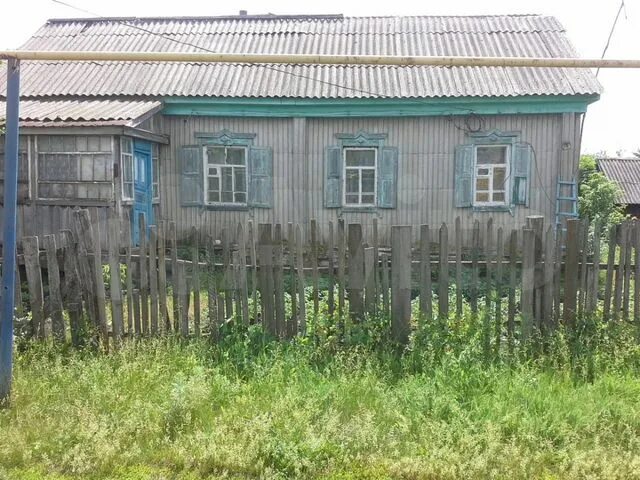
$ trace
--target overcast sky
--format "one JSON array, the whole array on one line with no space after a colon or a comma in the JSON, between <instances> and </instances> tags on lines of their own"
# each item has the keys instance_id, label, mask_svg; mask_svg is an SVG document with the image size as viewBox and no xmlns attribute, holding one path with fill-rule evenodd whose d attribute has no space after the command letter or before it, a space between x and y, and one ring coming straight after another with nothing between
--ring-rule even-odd
<instances>
[{"instance_id":1,"label":"overcast sky","mask_svg":"<svg viewBox=\"0 0 640 480\"><path fill-rule=\"evenodd\" d=\"M582 57L600 57L619 6L620 0L540 0L530 1L508 0L448 0L444 2L421 2L406 0L387 2L323 0L302 2L298 0L242 0L238 3L195 0L181 0L177 2L163 2L143 0L111 0L107 2L95 0L65 0L66 2L103 16L155 16L222 15L237 14L240 9L248 10L249 14L317 14L340 13L347 15L464 15L521 13L538 13L556 16L563 24ZM638 129L640 70L601 70L599 78L605 89L600 101L591 106L587 115L583 143L583 152L595 153L603 150L613 155L617 150L632 151L640 148ZM49 18L86 17L90 15L56 3L52 0L22 0L18 2L8 2L0 19L0 49L19 47L33 32ZM627 0L607 53L607 58L640 59L640 0Z\"/></svg>"}]
</instances>

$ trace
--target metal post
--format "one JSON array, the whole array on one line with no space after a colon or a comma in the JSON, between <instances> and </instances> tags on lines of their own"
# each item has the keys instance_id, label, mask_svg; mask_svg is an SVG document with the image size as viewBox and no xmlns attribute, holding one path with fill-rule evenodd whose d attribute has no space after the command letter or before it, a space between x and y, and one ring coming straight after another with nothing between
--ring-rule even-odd
<instances>
[{"instance_id":1,"label":"metal post","mask_svg":"<svg viewBox=\"0 0 640 480\"><path fill-rule=\"evenodd\" d=\"M7 72L6 126L5 139L4 190L3 233L3 258L0 321L0 405L8 403L10 395L12 375L14 299L15 297L16 220L18 171L19 124L19 60L9 58Z\"/></svg>"}]
</instances>

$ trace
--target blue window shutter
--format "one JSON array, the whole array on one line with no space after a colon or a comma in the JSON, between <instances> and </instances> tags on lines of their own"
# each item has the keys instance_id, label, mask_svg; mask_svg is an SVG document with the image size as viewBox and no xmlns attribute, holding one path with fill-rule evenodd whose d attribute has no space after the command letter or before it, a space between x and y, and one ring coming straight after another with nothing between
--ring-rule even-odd
<instances>
[{"instance_id":1,"label":"blue window shutter","mask_svg":"<svg viewBox=\"0 0 640 480\"><path fill-rule=\"evenodd\" d=\"M342 175L343 165L342 148L334 146L326 148L325 169L324 202L325 208L340 208L342 205Z\"/></svg>"},{"instance_id":2,"label":"blue window shutter","mask_svg":"<svg viewBox=\"0 0 640 480\"><path fill-rule=\"evenodd\" d=\"M513 187L511 201L512 205L523 205L528 206L529 202L530 174L533 151L531 145L524 143L516 143L513 147L514 149L512 159L512 168L511 175L513 179Z\"/></svg>"},{"instance_id":3,"label":"blue window shutter","mask_svg":"<svg viewBox=\"0 0 640 480\"><path fill-rule=\"evenodd\" d=\"M465 207L471 207L473 203L473 189L474 167L474 145L458 145L455 150L455 206L460 208Z\"/></svg>"},{"instance_id":4,"label":"blue window shutter","mask_svg":"<svg viewBox=\"0 0 640 480\"><path fill-rule=\"evenodd\" d=\"M377 204L379 208L396 208L397 198L398 155L398 149L395 147L383 147L380 152L377 173Z\"/></svg>"},{"instance_id":5,"label":"blue window shutter","mask_svg":"<svg viewBox=\"0 0 640 480\"><path fill-rule=\"evenodd\" d=\"M178 157L181 173L180 193L181 203L184 206L197 206L202 205L204 201L203 184L203 175L202 146L196 145L184 146L178 148Z\"/></svg>"},{"instance_id":6,"label":"blue window shutter","mask_svg":"<svg viewBox=\"0 0 640 480\"><path fill-rule=\"evenodd\" d=\"M271 148L267 147L251 147L249 150L249 175L248 198L248 204L253 207L262 208L271 208L273 205L273 152Z\"/></svg>"}]
</instances>

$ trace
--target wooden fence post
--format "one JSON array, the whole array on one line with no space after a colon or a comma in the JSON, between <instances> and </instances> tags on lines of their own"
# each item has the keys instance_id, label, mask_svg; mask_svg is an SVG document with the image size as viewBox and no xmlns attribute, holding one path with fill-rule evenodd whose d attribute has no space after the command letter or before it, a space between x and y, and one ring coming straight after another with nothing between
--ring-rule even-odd
<instances>
[{"instance_id":1,"label":"wooden fence post","mask_svg":"<svg viewBox=\"0 0 640 480\"><path fill-rule=\"evenodd\" d=\"M543 333L548 336L554 328L553 315L554 276L555 261L555 242L553 226L550 225L545 235L544 250L543 286L544 290L543 299L544 299L543 312ZM559 288L558 284L555 288Z\"/></svg>"},{"instance_id":2,"label":"wooden fence post","mask_svg":"<svg viewBox=\"0 0 640 480\"><path fill-rule=\"evenodd\" d=\"M149 275L150 297L150 331L151 335L157 335L159 330L159 318L158 295L158 279L157 256L157 245L158 241L157 226L151 225L149 229L148 268Z\"/></svg>"},{"instance_id":3,"label":"wooden fence post","mask_svg":"<svg viewBox=\"0 0 640 480\"><path fill-rule=\"evenodd\" d=\"M578 271L578 252L579 248L578 241L578 237L579 219L567 219L566 253L565 268L565 277L564 282L565 286L564 295L564 323L572 332L575 326L576 310L576 302Z\"/></svg>"},{"instance_id":4,"label":"wooden fence post","mask_svg":"<svg viewBox=\"0 0 640 480\"><path fill-rule=\"evenodd\" d=\"M217 307L219 300L217 292L216 283L215 250L214 240L212 236L208 234L206 243L207 249L207 258L208 262L207 277L207 285L208 315L210 336L211 342L217 342L219 339L219 328L221 320L218 315Z\"/></svg>"},{"instance_id":5,"label":"wooden fence post","mask_svg":"<svg viewBox=\"0 0 640 480\"><path fill-rule=\"evenodd\" d=\"M472 244L471 254L472 266L472 275L470 293L470 304L471 310L474 320L477 318L478 305L477 301L479 277L479 272L478 259L480 247L480 225L478 220L475 220L473 225Z\"/></svg>"},{"instance_id":6,"label":"wooden fence post","mask_svg":"<svg viewBox=\"0 0 640 480\"><path fill-rule=\"evenodd\" d=\"M365 312L370 315L375 315L376 294L375 269L375 249L372 247L364 248L364 266L365 288Z\"/></svg>"},{"instance_id":7,"label":"wooden fence post","mask_svg":"<svg viewBox=\"0 0 640 480\"><path fill-rule=\"evenodd\" d=\"M523 254L522 277L522 290L521 297L522 311L521 336L523 344L527 344L530 340L534 318L534 300L535 278L535 234L534 230L525 228L523 231Z\"/></svg>"},{"instance_id":8,"label":"wooden fence post","mask_svg":"<svg viewBox=\"0 0 640 480\"><path fill-rule=\"evenodd\" d=\"M329 235L327 247L328 265L328 312L331 317L333 317L335 310L335 301L334 297L335 281L335 272L334 268L335 262L334 258L335 254L334 247L334 226L332 221L329 221ZM374 247L375 268L377 266L377 248Z\"/></svg>"},{"instance_id":9,"label":"wooden fence post","mask_svg":"<svg viewBox=\"0 0 640 480\"><path fill-rule=\"evenodd\" d=\"M389 318L390 314L390 301L389 297L390 293L389 291L390 287L390 278L389 263L390 257L388 253L383 253L381 256L381 281L382 297L383 313L385 320Z\"/></svg>"},{"instance_id":10,"label":"wooden fence post","mask_svg":"<svg viewBox=\"0 0 640 480\"><path fill-rule=\"evenodd\" d=\"M463 306L463 290L462 267L462 247L463 243L462 238L461 220L458 215L455 220L455 240L456 244L455 248L456 262L456 318L458 321L462 318Z\"/></svg>"},{"instance_id":11,"label":"wooden fence post","mask_svg":"<svg viewBox=\"0 0 640 480\"><path fill-rule=\"evenodd\" d=\"M82 335L84 331L84 324L82 320L82 296L78 268L78 254L76 241L70 230L63 230L61 234L63 238L64 250L63 273L64 271L64 292L63 296L69 315L69 319L72 344L75 346L80 346L82 342Z\"/></svg>"},{"instance_id":12,"label":"wooden fence post","mask_svg":"<svg viewBox=\"0 0 640 480\"><path fill-rule=\"evenodd\" d=\"M173 328L176 333L180 332L181 324L180 316L181 312L180 303L180 298L178 292L178 264L177 249L178 251L176 225L172 220L169 224L169 235L171 263L171 271L173 311Z\"/></svg>"},{"instance_id":13,"label":"wooden fence post","mask_svg":"<svg viewBox=\"0 0 640 480\"><path fill-rule=\"evenodd\" d=\"M249 221L248 226L248 236L249 258L251 266L251 277L252 299L252 314L254 321L257 321L258 310L257 291L257 272L258 272L256 256L256 233L254 227L253 221Z\"/></svg>"},{"instance_id":14,"label":"wooden fence post","mask_svg":"<svg viewBox=\"0 0 640 480\"><path fill-rule=\"evenodd\" d=\"M539 215L535 215L526 217L526 228L534 231L534 279L533 302L533 324L538 332L542 329L543 307L544 302L543 297L544 292L543 283L542 255L543 251L544 217Z\"/></svg>"},{"instance_id":15,"label":"wooden fence post","mask_svg":"<svg viewBox=\"0 0 640 480\"><path fill-rule=\"evenodd\" d=\"M280 338L285 337L285 323L286 325L285 312L284 283L283 260L283 241L281 224L275 224L274 235L273 278L275 301L275 334Z\"/></svg>"},{"instance_id":16,"label":"wooden fence post","mask_svg":"<svg viewBox=\"0 0 640 480\"><path fill-rule=\"evenodd\" d=\"M299 298L298 300L299 310L298 314L297 327L302 335L306 335L306 303L305 288L304 265L304 261L302 241L302 233L300 225L296 225L295 239L296 249L297 281Z\"/></svg>"},{"instance_id":17,"label":"wooden fence post","mask_svg":"<svg viewBox=\"0 0 640 480\"><path fill-rule=\"evenodd\" d=\"M126 277L125 283L127 304L127 335L133 337L133 316L134 312L133 297L133 279L132 256L132 245L131 226L128 212L125 209L123 223L123 234L125 253Z\"/></svg>"},{"instance_id":18,"label":"wooden fence post","mask_svg":"<svg viewBox=\"0 0 640 480\"><path fill-rule=\"evenodd\" d=\"M237 229L237 240L239 256L238 254L239 264L238 263L239 272L239 284L237 293L241 304L239 313L242 317L242 323L245 325L249 325L248 287L247 280L247 265L246 260L247 256L246 239L244 229L241 223L239 223Z\"/></svg>"},{"instance_id":19,"label":"wooden fence post","mask_svg":"<svg viewBox=\"0 0 640 480\"><path fill-rule=\"evenodd\" d=\"M514 348L515 324L516 299L517 281L517 256L518 232L516 229L512 229L509 240L509 278L508 301L507 337L509 356L513 355Z\"/></svg>"},{"instance_id":20,"label":"wooden fence post","mask_svg":"<svg viewBox=\"0 0 640 480\"><path fill-rule=\"evenodd\" d=\"M177 277L177 292L179 301L178 303L180 310L180 314L179 318L181 319L180 332L183 337L188 337L189 333L189 314L188 299L187 301L188 294L186 280L186 266L185 261L181 260L178 262Z\"/></svg>"},{"instance_id":21,"label":"wooden fence post","mask_svg":"<svg viewBox=\"0 0 640 480\"><path fill-rule=\"evenodd\" d=\"M158 280L159 302L160 315L162 327L166 333L171 331L171 324L167 308L167 291L166 258L166 221L161 221L159 225L158 236Z\"/></svg>"},{"instance_id":22,"label":"wooden fence post","mask_svg":"<svg viewBox=\"0 0 640 480\"><path fill-rule=\"evenodd\" d=\"M32 316L31 325L32 334L41 339L45 337L44 312L44 300L40 261L39 258L39 244L38 237L32 236L22 238L22 243L26 274L29 291L29 299Z\"/></svg>"},{"instance_id":23,"label":"wooden fence post","mask_svg":"<svg viewBox=\"0 0 640 480\"><path fill-rule=\"evenodd\" d=\"M496 268L496 278L495 287L496 291L495 308L495 326L494 355L496 359L499 358L502 333L503 329L502 312L502 302L504 279L504 236L503 227L499 227L497 231L496 258L497 263Z\"/></svg>"},{"instance_id":24,"label":"wooden fence post","mask_svg":"<svg viewBox=\"0 0 640 480\"><path fill-rule=\"evenodd\" d=\"M440 228L439 242L440 262L438 288L438 294L439 316L442 328L446 328L449 312L448 308L449 304L448 292L449 280L448 251L448 230L446 224L443 223Z\"/></svg>"},{"instance_id":25,"label":"wooden fence post","mask_svg":"<svg viewBox=\"0 0 640 480\"><path fill-rule=\"evenodd\" d=\"M395 341L401 344L406 344L408 340L410 332L411 306L411 226L393 226L391 229L391 240L392 256L391 275L392 279L391 286L391 294L392 316L391 320L392 330L392 334ZM352 225L350 225L350 234L351 230Z\"/></svg>"},{"instance_id":26,"label":"wooden fence post","mask_svg":"<svg viewBox=\"0 0 640 480\"><path fill-rule=\"evenodd\" d=\"M198 229L194 226L191 227L191 252L192 266L191 270L192 276L193 298L194 324L194 333L196 337L200 337L201 319L200 301L201 303L200 292L201 288L200 281L199 256L199 239L200 235Z\"/></svg>"},{"instance_id":27,"label":"wooden fence post","mask_svg":"<svg viewBox=\"0 0 640 480\"><path fill-rule=\"evenodd\" d=\"M314 316L318 316L319 306L319 286L318 263L318 240L317 223L315 219L311 219L310 223L311 237L311 261L312 275L313 297L313 306Z\"/></svg>"},{"instance_id":28,"label":"wooden fence post","mask_svg":"<svg viewBox=\"0 0 640 480\"><path fill-rule=\"evenodd\" d=\"M123 312L122 289L120 274L120 225L118 216L114 210L110 208L108 221L107 236L109 252L110 284L110 291L112 311L112 331L114 347L119 347L124 332L123 321Z\"/></svg>"},{"instance_id":29,"label":"wooden fence post","mask_svg":"<svg viewBox=\"0 0 640 480\"><path fill-rule=\"evenodd\" d=\"M343 219L338 219L338 239L337 243L338 257L338 316L342 319L344 314L345 298L345 287L346 289L345 274L346 261L345 254L345 225Z\"/></svg>"},{"instance_id":30,"label":"wooden fence post","mask_svg":"<svg viewBox=\"0 0 640 480\"><path fill-rule=\"evenodd\" d=\"M587 304L587 312L591 314L595 312L598 302L600 267L600 256L601 234L601 226L600 222L596 222L594 226L593 239L593 259L591 273L591 281L589 287L589 292ZM635 295L634 298L638 298Z\"/></svg>"},{"instance_id":31,"label":"wooden fence post","mask_svg":"<svg viewBox=\"0 0 640 480\"><path fill-rule=\"evenodd\" d=\"M139 216L139 256L138 260L139 270L139 283L141 310L141 315L142 331L143 335L149 335L149 279L148 270L147 247L147 228L145 216L142 212Z\"/></svg>"},{"instance_id":32,"label":"wooden fence post","mask_svg":"<svg viewBox=\"0 0 640 480\"><path fill-rule=\"evenodd\" d=\"M49 290L50 307L52 322L52 332L55 340L61 343L65 341L65 326L63 316L63 308L60 284L60 275L55 238L55 235L45 235L43 239L43 246L46 251L47 267L47 274Z\"/></svg>"},{"instance_id":33,"label":"wooden fence post","mask_svg":"<svg viewBox=\"0 0 640 480\"><path fill-rule=\"evenodd\" d=\"M347 294L349 299L350 314L351 320L357 322L362 320L363 316L364 263L364 250L362 238L362 226L359 224L348 224L348 247L349 253Z\"/></svg>"},{"instance_id":34,"label":"wooden fence post","mask_svg":"<svg viewBox=\"0 0 640 480\"><path fill-rule=\"evenodd\" d=\"M273 336L277 336L277 331L275 322L274 307L273 261L272 224L258 224L258 240L257 254L259 265L258 280L261 299L262 315L263 327L265 332Z\"/></svg>"},{"instance_id":35,"label":"wooden fence post","mask_svg":"<svg viewBox=\"0 0 640 480\"><path fill-rule=\"evenodd\" d=\"M610 318L611 301L614 269L615 267L615 259L617 243L617 226L610 226L609 235L607 266L603 304L603 317L604 321L608 321Z\"/></svg>"},{"instance_id":36,"label":"wooden fence post","mask_svg":"<svg viewBox=\"0 0 640 480\"><path fill-rule=\"evenodd\" d=\"M227 319L233 317L233 274L231 264L231 248L228 229L224 228L221 231L222 257L223 270L222 281L222 289L224 292L225 311Z\"/></svg>"},{"instance_id":37,"label":"wooden fence post","mask_svg":"<svg viewBox=\"0 0 640 480\"><path fill-rule=\"evenodd\" d=\"M423 317L430 321L433 319L432 303L432 290L431 267L431 243L429 225L421 225L420 232L420 303L420 310Z\"/></svg>"},{"instance_id":38,"label":"wooden fence post","mask_svg":"<svg viewBox=\"0 0 640 480\"><path fill-rule=\"evenodd\" d=\"M287 338L293 338L297 333L298 301L298 291L296 269L296 244L294 224L290 221L288 224L288 236L289 270L290 296L291 302L291 314L287 321Z\"/></svg>"}]
</instances>

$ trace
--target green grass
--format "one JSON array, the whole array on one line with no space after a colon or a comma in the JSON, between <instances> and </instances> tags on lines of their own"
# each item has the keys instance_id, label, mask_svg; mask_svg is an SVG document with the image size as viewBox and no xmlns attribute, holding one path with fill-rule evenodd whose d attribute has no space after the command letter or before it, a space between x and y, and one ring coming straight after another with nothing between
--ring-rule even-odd
<instances>
[{"instance_id":1,"label":"green grass","mask_svg":"<svg viewBox=\"0 0 640 480\"><path fill-rule=\"evenodd\" d=\"M594 380L586 382L576 359L565 356L560 336L552 352L536 361L484 362L478 342L460 342L437 356L429 342L414 338L411 347L401 355L373 340L339 346L329 338L306 338L290 344L263 343L257 327L245 334L232 333L220 347L212 347L204 341L184 343L172 338L135 343L107 356L89 352L59 351L44 345L27 345L17 357L12 408L0 411L0 479L174 479L222 478L441 479L499 478L510 479L640 479L640 384L638 347L616 328L600 334L598 346L588 352Z\"/></svg>"}]
</instances>

